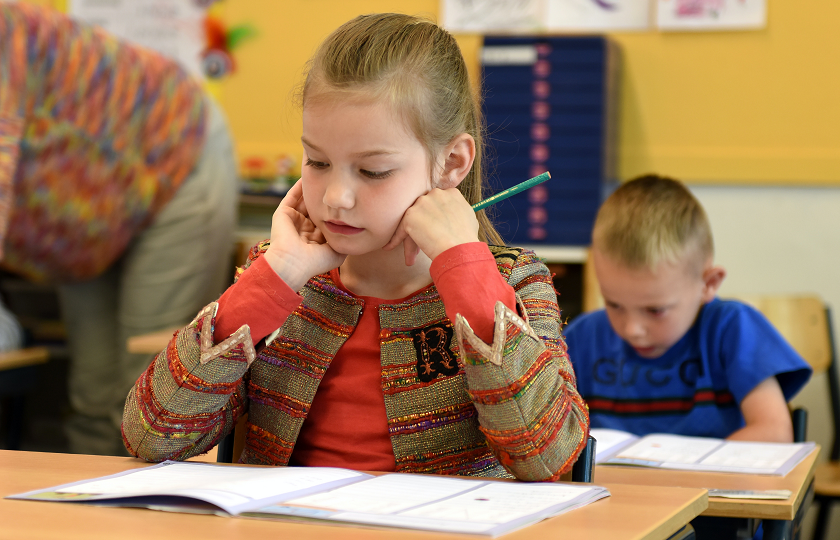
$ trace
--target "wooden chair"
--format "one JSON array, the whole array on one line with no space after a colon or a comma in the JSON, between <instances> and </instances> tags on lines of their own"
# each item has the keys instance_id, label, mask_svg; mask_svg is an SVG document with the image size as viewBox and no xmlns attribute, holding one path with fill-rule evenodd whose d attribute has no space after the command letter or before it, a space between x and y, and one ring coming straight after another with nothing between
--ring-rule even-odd
<instances>
[{"instance_id":1,"label":"wooden chair","mask_svg":"<svg viewBox=\"0 0 840 540\"><path fill-rule=\"evenodd\" d=\"M593 259L593 253L590 248L587 253L587 257L583 265L582 294L582 311L585 312L593 311L604 307L604 301L600 292L600 288L594 268Z\"/></svg>"},{"instance_id":2,"label":"wooden chair","mask_svg":"<svg viewBox=\"0 0 840 540\"><path fill-rule=\"evenodd\" d=\"M572 471L572 482L580 482L591 483L593 480L597 440L593 436L589 435L586 445L573 466Z\"/></svg>"},{"instance_id":3,"label":"wooden chair","mask_svg":"<svg viewBox=\"0 0 840 540\"><path fill-rule=\"evenodd\" d=\"M246 413L238 419L237 423L233 431L220 441L217 447L217 462L224 463L237 463L245 446L245 425L249 415Z\"/></svg>"},{"instance_id":4,"label":"wooden chair","mask_svg":"<svg viewBox=\"0 0 840 540\"><path fill-rule=\"evenodd\" d=\"M785 296L765 297L745 296L738 298L753 305L762 312L779 331L813 368L814 375L827 374L828 390L831 406L831 423L834 429L834 436L828 462L817 466L814 481L814 501L820 505L813 537L816 540L826 540L831 507L840 497L840 443L838 439L840 431L840 384L836 359L836 354L830 310L819 297L811 296Z\"/></svg>"},{"instance_id":5,"label":"wooden chair","mask_svg":"<svg viewBox=\"0 0 840 540\"><path fill-rule=\"evenodd\" d=\"M31 347L12 351L0 353L0 397L10 398L11 408L9 416L9 424L6 437L6 449L15 450L19 449L22 437L24 418L25 399L26 395L37 383L37 366L46 362L49 357L48 349L42 347Z\"/></svg>"},{"instance_id":6,"label":"wooden chair","mask_svg":"<svg viewBox=\"0 0 840 540\"><path fill-rule=\"evenodd\" d=\"M827 367L832 423L834 430L834 435L828 462L818 466L815 472L814 488L815 500L819 505L819 510L813 537L816 540L826 540L832 505L840 499L840 380L836 358L836 351L832 332L829 332L831 356L830 362ZM831 320L830 310L826 307L826 318L830 330Z\"/></svg>"}]
</instances>

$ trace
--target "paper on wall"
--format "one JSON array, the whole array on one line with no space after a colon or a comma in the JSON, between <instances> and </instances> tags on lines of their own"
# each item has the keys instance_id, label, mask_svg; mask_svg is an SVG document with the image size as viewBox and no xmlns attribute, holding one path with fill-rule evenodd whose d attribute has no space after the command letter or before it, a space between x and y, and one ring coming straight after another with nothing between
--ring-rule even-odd
<instances>
[{"instance_id":1,"label":"paper on wall","mask_svg":"<svg viewBox=\"0 0 840 540\"><path fill-rule=\"evenodd\" d=\"M452 32L489 32L586 31L637 30L650 28L651 10L650 0L441 0L442 24Z\"/></svg>"},{"instance_id":2,"label":"paper on wall","mask_svg":"<svg viewBox=\"0 0 840 540\"><path fill-rule=\"evenodd\" d=\"M201 66L201 55L206 43L203 23L206 10L193 0L68 0L68 14L77 20L98 26L119 38L157 51L168 57L176 60L189 72L198 77L203 77Z\"/></svg>"},{"instance_id":3,"label":"paper on wall","mask_svg":"<svg viewBox=\"0 0 840 540\"><path fill-rule=\"evenodd\" d=\"M657 26L664 30L713 30L758 29L766 26L766 0L657 0Z\"/></svg>"}]
</instances>

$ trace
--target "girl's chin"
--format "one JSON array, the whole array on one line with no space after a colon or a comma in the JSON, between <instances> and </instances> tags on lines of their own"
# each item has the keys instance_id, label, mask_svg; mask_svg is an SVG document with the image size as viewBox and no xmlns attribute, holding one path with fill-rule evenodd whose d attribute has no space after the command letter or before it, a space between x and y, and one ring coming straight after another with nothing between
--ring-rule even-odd
<instances>
[{"instance_id":1,"label":"girl's chin","mask_svg":"<svg viewBox=\"0 0 840 540\"><path fill-rule=\"evenodd\" d=\"M378 254L387 259L390 255L395 259L404 260L404 249L401 244L390 250L383 250L384 244L372 246L349 246L339 245L333 246L332 243L330 245L335 252L349 257L364 256L369 256ZM376 260L385 260L379 258Z\"/></svg>"},{"instance_id":2,"label":"girl's chin","mask_svg":"<svg viewBox=\"0 0 840 540\"><path fill-rule=\"evenodd\" d=\"M347 256L353 256L364 255L380 249L385 244L375 246L368 242L357 242L343 238L339 238L335 239L327 239L330 246L336 253Z\"/></svg>"},{"instance_id":3,"label":"girl's chin","mask_svg":"<svg viewBox=\"0 0 840 540\"><path fill-rule=\"evenodd\" d=\"M384 246L389 242L391 237L385 238L381 236L374 237L370 234L349 236L331 234L327 233L325 237L331 248L337 253L349 256L356 256L369 254L381 251ZM402 256L403 250L402 244L384 253L392 253L397 252Z\"/></svg>"}]
</instances>

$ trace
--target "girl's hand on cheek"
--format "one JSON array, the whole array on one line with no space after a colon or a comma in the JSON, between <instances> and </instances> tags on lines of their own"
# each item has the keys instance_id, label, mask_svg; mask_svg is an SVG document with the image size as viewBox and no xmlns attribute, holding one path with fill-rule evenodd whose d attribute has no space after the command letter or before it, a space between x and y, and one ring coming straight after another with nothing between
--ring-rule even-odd
<instances>
[{"instance_id":1,"label":"girl's hand on cheek","mask_svg":"<svg viewBox=\"0 0 840 540\"><path fill-rule=\"evenodd\" d=\"M337 267L343 262L346 256L335 251L327 244L323 234L308 217L302 193L302 182L300 179L286 194L273 215L270 239L271 243L264 256L271 267L292 289L297 291L312 277Z\"/></svg>"},{"instance_id":2,"label":"girl's hand on cheek","mask_svg":"<svg viewBox=\"0 0 840 540\"><path fill-rule=\"evenodd\" d=\"M407 265L412 265L418 252L423 251L432 261L442 252L457 245L478 241L479 225L472 208L457 188L443 189L436 188L417 199L412 206L407 209L394 235L384 248L389 251L404 241L405 259Z\"/></svg>"}]
</instances>

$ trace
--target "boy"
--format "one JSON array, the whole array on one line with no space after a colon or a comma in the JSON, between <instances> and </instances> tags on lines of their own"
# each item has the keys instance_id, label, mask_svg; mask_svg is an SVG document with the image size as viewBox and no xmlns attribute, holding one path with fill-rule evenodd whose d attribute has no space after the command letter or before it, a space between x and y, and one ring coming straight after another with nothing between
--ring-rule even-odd
<instances>
[{"instance_id":1,"label":"boy","mask_svg":"<svg viewBox=\"0 0 840 540\"><path fill-rule=\"evenodd\" d=\"M653 432L770 442L792 442L793 432L787 401L801 389L810 377L811 369L757 310L739 302L716 299L716 293L726 275L724 268L713 264L713 243L709 224L701 205L683 185L675 180L649 175L624 183L606 200L597 215L592 238L593 265L605 302L605 309L582 315L568 326L565 333L580 392L589 405L592 427L619 429L641 435Z\"/></svg>"}]
</instances>

